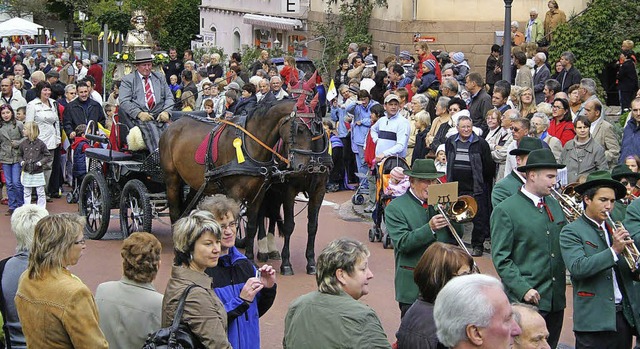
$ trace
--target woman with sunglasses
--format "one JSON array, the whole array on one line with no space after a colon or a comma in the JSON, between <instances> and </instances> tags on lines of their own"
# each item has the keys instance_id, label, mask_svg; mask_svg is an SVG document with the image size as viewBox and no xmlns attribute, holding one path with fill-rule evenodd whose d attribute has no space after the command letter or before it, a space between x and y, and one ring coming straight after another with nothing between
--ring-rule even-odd
<instances>
[{"instance_id":1,"label":"woman with sunglasses","mask_svg":"<svg viewBox=\"0 0 640 349\"><path fill-rule=\"evenodd\" d=\"M433 306L437 295L449 280L457 276L471 274L474 269L474 262L472 257L459 246L439 242L435 242L429 246L420 259L414 270L414 280L420 290L420 296L409 309L403 318L396 336L398 340L398 348L412 348L416 349L427 348L445 348L438 340L433 313Z\"/></svg>"},{"instance_id":2,"label":"woman with sunglasses","mask_svg":"<svg viewBox=\"0 0 640 349\"><path fill-rule=\"evenodd\" d=\"M559 139L564 147L567 142L573 139L576 134L572 120L569 103L566 99L556 98L552 104L552 118L548 130L549 134Z\"/></svg>"}]
</instances>

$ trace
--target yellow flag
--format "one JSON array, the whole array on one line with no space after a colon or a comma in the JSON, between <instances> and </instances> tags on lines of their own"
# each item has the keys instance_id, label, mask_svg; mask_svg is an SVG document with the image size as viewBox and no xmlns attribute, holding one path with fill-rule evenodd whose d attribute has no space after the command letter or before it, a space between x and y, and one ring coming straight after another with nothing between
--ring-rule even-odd
<instances>
[{"instance_id":1,"label":"yellow flag","mask_svg":"<svg viewBox=\"0 0 640 349\"><path fill-rule=\"evenodd\" d=\"M334 80L332 79L329 86L327 93L327 101L331 102L333 99L337 97L337 91L335 85Z\"/></svg>"},{"instance_id":2,"label":"yellow flag","mask_svg":"<svg viewBox=\"0 0 640 349\"><path fill-rule=\"evenodd\" d=\"M118 44L120 41L120 35L118 32L116 35L115 44Z\"/></svg>"},{"instance_id":3,"label":"yellow flag","mask_svg":"<svg viewBox=\"0 0 640 349\"><path fill-rule=\"evenodd\" d=\"M104 32L103 30L102 33L101 31L98 37L98 40L101 41L102 41L105 33Z\"/></svg>"}]
</instances>

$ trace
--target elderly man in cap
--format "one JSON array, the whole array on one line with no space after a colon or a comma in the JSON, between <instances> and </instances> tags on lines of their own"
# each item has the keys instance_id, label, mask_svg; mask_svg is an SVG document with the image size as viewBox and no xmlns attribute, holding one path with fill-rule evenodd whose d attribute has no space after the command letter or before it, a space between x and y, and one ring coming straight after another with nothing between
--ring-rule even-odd
<instances>
[{"instance_id":1,"label":"elderly man in cap","mask_svg":"<svg viewBox=\"0 0 640 349\"><path fill-rule=\"evenodd\" d=\"M447 227L447 222L445 217L437 212L436 208L428 205L429 189L430 185L438 183L438 178L444 176L443 172L437 172L433 159L416 159L412 170L405 170L404 174L409 176L410 188L406 193L392 201L385 210L385 221L388 232L394 247L395 267L395 298L399 305L402 317L418 297L419 290L413 278L413 270L424 252L433 242L438 241L455 244L455 240ZM462 232L461 226L454 224L456 231Z\"/></svg>"},{"instance_id":2,"label":"elderly man in cap","mask_svg":"<svg viewBox=\"0 0 640 349\"><path fill-rule=\"evenodd\" d=\"M607 170L599 170L589 174L585 183L578 185L575 189L581 196L585 209L583 215L563 228L560 237L560 245L563 259L570 273L573 286L573 314L576 348L632 348L632 338L640 329L640 305L638 301L638 275L631 270L624 257L625 249L633 244L637 246L640 242L640 230L629 231L622 225L611 226L608 217L615 205L615 201L625 197L627 191L624 185L612 178Z\"/></svg>"},{"instance_id":3,"label":"elderly man in cap","mask_svg":"<svg viewBox=\"0 0 640 349\"><path fill-rule=\"evenodd\" d=\"M491 195L491 201L492 207L496 207L500 203L514 194L518 192L525 182L524 173L518 172L517 168L514 168L507 176L499 180L494 186ZM531 151L544 148L542 142L540 139L529 137L523 137L518 148L512 150L508 153L516 157L517 166L524 166Z\"/></svg>"},{"instance_id":4,"label":"elderly man in cap","mask_svg":"<svg viewBox=\"0 0 640 349\"><path fill-rule=\"evenodd\" d=\"M566 166L557 163L550 149L538 149L530 152L525 165L517 168L518 172L525 173L525 182L518 192L494 207L490 222L492 245L492 261L505 286L507 296L513 302L521 302L537 306L550 332L549 343L554 349L557 345L560 337L566 304L565 295L565 266L560 255L559 237L561 229L567 222L561 206L550 194L556 182L557 170Z\"/></svg>"},{"instance_id":5,"label":"elderly man in cap","mask_svg":"<svg viewBox=\"0 0 640 349\"><path fill-rule=\"evenodd\" d=\"M119 99L120 103L120 110L124 115L123 121L131 127L138 126L143 136L146 147L151 153L157 149L160 134L167 126L170 116L167 111L174 105L173 95L164 78L158 74L151 71L153 58L150 50L138 50L135 54L135 58L133 62L136 66L136 71L124 76L121 82ZM137 151L144 148L137 147Z\"/></svg>"}]
</instances>

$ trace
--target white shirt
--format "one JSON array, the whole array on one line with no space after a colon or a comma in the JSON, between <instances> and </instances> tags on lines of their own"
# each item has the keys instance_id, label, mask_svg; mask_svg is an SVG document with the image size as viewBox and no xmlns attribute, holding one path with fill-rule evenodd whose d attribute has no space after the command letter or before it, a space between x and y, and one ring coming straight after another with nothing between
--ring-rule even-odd
<instances>
[{"instance_id":1,"label":"white shirt","mask_svg":"<svg viewBox=\"0 0 640 349\"><path fill-rule=\"evenodd\" d=\"M614 296L616 304L620 304L623 297L618 284L616 276L615 269L612 269L613 277ZM595 221L585 214L584 216L602 230L604 231L604 235L608 246L612 246L611 242L611 238L610 234L606 228L605 221L599 224ZM613 247L609 248L612 253L614 259L614 263L618 261L618 257L616 253L613 249ZM615 226L610 228L615 229Z\"/></svg>"}]
</instances>

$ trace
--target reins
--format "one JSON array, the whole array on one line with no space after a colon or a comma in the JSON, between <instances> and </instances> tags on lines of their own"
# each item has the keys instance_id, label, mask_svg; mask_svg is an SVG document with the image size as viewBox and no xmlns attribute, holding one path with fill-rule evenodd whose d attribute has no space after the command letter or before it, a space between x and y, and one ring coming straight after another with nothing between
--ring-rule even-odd
<instances>
[{"instance_id":1,"label":"reins","mask_svg":"<svg viewBox=\"0 0 640 349\"><path fill-rule=\"evenodd\" d=\"M256 142L265 149L267 150L273 154L280 159L280 160L288 165L290 164L290 161L268 146L263 142L247 130L241 126L232 122L222 119L218 120L218 121L229 126L235 127L244 133Z\"/></svg>"}]
</instances>

